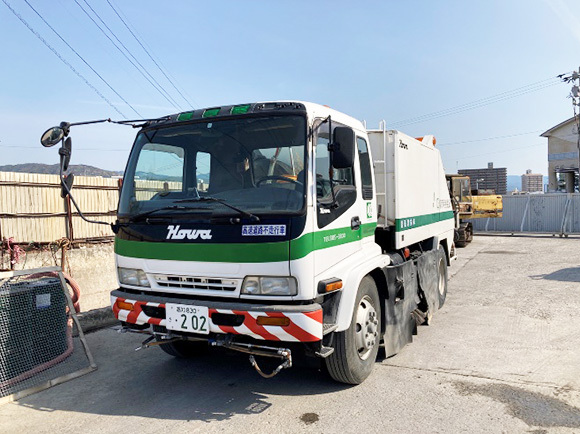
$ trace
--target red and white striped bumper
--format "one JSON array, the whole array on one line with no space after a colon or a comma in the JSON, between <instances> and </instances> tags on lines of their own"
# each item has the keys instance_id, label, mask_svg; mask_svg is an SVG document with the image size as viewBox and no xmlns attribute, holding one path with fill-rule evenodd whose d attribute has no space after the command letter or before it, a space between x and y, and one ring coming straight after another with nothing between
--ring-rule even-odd
<instances>
[{"instance_id":1,"label":"red and white striped bumper","mask_svg":"<svg viewBox=\"0 0 580 434\"><path fill-rule=\"evenodd\" d=\"M323 330L323 314L322 309L305 312L290 312L255 310L234 310L213 308L209 307L209 314L210 333L245 335L259 340L291 342L316 342L322 340ZM111 305L116 318L125 322L138 325L151 324L165 327L166 323L165 318L157 318L146 315L141 306L165 308L165 303L144 302L132 299L126 299L111 295ZM210 317L215 313L232 314L244 316L244 322L239 326L234 327L214 324ZM289 324L285 326L275 326L259 325L256 320L258 316L285 317L289 319ZM118 309L117 300L133 304L133 310Z\"/></svg>"}]
</instances>

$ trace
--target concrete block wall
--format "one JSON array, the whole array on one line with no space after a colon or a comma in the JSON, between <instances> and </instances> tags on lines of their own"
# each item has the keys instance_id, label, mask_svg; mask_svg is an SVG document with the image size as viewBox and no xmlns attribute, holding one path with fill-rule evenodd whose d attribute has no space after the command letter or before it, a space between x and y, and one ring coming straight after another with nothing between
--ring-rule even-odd
<instances>
[{"instance_id":1,"label":"concrete block wall","mask_svg":"<svg viewBox=\"0 0 580 434\"><path fill-rule=\"evenodd\" d=\"M114 258L114 243L89 244L78 246L66 251L72 276L81 288L80 302L81 312L86 312L90 310L106 307L110 305L109 295L111 290L118 288ZM15 269L29 269L50 266L54 266L55 262L51 253L47 251L30 251L16 264ZM60 266L60 250L55 256Z\"/></svg>"}]
</instances>

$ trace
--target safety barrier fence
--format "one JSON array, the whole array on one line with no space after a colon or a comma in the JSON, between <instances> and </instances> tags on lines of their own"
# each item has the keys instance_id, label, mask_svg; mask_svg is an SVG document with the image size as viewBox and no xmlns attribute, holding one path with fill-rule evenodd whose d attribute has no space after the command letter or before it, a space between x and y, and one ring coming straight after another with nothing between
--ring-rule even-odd
<instances>
[{"instance_id":1,"label":"safety barrier fence","mask_svg":"<svg viewBox=\"0 0 580 434\"><path fill-rule=\"evenodd\" d=\"M580 193L553 193L549 194L513 195L503 195L503 218L471 219L475 232L507 232L514 233L518 232L547 233L557 234L563 236L570 234L580 233Z\"/></svg>"}]
</instances>

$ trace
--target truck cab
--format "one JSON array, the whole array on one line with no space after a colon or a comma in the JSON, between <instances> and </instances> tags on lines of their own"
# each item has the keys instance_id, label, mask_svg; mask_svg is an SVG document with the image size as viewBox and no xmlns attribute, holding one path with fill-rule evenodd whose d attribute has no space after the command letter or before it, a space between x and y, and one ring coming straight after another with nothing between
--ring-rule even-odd
<instances>
[{"instance_id":1,"label":"truck cab","mask_svg":"<svg viewBox=\"0 0 580 434\"><path fill-rule=\"evenodd\" d=\"M236 349L263 346L260 354L278 347L278 354L287 354L291 345L300 344L307 354L324 358L330 374L339 381L357 384L369 375L381 340L395 333L404 333L403 345L415 330L411 312L421 308L425 318L442 304L446 290L446 270L452 238L447 229L408 246L389 242L399 229L412 239L411 219L377 229L378 216L374 166L367 131L360 121L324 106L301 102L266 102L197 109L148 122L137 134L124 175L116 225L115 252L120 288L111 293L112 310L127 330L148 332L167 353L182 357L191 356L209 343ZM435 289L419 305L414 301L421 288L411 282L416 259L426 250L432 250ZM415 230L425 232L431 223L441 225L439 209ZM444 198L423 192L434 207L449 202L443 179Z\"/></svg>"}]
</instances>

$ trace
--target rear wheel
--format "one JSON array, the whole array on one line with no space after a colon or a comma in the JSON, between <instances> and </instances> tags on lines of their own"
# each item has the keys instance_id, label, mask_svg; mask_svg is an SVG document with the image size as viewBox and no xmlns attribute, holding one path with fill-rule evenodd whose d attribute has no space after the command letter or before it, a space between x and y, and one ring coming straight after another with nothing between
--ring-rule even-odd
<instances>
[{"instance_id":1,"label":"rear wheel","mask_svg":"<svg viewBox=\"0 0 580 434\"><path fill-rule=\"evenodd\" d=\"M455 230L454 238L455 244L458 247L466 247L467 244L471 241L469 238L469 233L467 224L463 223L462 223L459 228Z\"/></svg>"},{"instance_id":2,"label":"rear wheel","mask_svg":"<svg viewBox=\"0 0 580 434\"><path fill-rule=\"evenodd\" d=\"M447 263L445 249L440 245L437 252L437 263L438 285L439 309L443 306L445 302L447 292L448 276Z\"/></svg>"},{"instance_id":3,"label":"rear wheel","mask_svg":"<svg viewBox=\"0 0 580 434\"><path fill-rule=\"evenodd\" d=\"M375 282L370 276L365 276L361 282L358 291L350 327L346 331L334 333L335 351L325 361L329 373L334 380L349 384L360 384L369 376L375 363L379 347L381 328L381 309L379 296Z\"/></svg>"},{"instance_id":4,"label":"rear wheel","mask_svg":"<svg viewBox=\"0 0 580 434\"><path fill-rule=\"evenodd\" d=\"M191 358L203 354L207 352L209 347L207 341L196 341L176 340L178 341L169 342L158 346L166 353L174 357L183 358ZM158 342L162 340L160 338L156 338Z\"/></svg>"},{"instance_id":5,"label":"rear wheel","mask_svg":"<svg viewBox=\"0 0 580 434\"><path fill-rule=\"evenodd\" d=\"M470 222L467 226L466 229L466 243L471 243L473 239L473 228Z\"/></svg>"}]
</instances>

